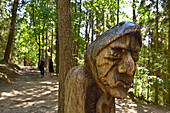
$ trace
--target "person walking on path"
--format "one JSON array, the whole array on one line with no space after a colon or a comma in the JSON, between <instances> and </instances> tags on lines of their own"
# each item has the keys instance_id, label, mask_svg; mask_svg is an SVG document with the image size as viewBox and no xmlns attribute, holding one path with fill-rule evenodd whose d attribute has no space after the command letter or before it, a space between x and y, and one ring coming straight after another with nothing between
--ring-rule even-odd
<instances>
[{"instance_id":1,"label":"person walking on path","mask_svg":"<svg viewBox=\"0 0 170 113\"><path fill-rule=\"evenodd\" d=\"M53 73L54 71L52 57L49 61L49 72L51 77L53 78Z\"/></svg>"},{"instance_id":2,"label":"person walking on path","mask_svg":"<svg viewBox=\"0 0 170 113\"><path fill-rule=\"evenodd\" d=\"M42 58L39 63L39 67L41 74L41 78L44 77L44 67L46 66L46 62L44 58L44 56L42 56Z\"/></svg>"}]
</instances>

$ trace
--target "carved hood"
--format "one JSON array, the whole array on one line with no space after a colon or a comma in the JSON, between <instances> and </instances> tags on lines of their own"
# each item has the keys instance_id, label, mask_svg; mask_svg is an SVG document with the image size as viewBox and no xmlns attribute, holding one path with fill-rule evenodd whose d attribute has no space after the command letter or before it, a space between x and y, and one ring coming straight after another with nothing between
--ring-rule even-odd
<instances>
[{"instance_id":1,"label":"carved hood","mask_svg":"<svg viewBox=\"0 0 170 113\"><path fill-rule=\"evenodd\" d=\"M85 64L87 68L87 69L91 74L94 79L98 85L102 90L105 94L106 92L104 88L100 83L98 77L96 66L96 63L95 58L100 52L101 51L111 43L118 39L118 38L123 37L123 35L133 32L137 32L134 34L139 36L134 36L137 37L140 44L142 47L142 39L140 31L140 27L136 24L132 22L122 22L118 24L105 32L96 39L87 49L85 55Z\"/></svg>"}]
</instances>

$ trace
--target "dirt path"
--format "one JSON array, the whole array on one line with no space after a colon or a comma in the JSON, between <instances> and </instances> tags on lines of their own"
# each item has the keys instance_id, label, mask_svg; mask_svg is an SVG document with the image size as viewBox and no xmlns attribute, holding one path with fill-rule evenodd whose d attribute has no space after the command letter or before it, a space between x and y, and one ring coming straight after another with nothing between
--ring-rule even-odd
<instances>
[{"instance_id":1,"label":"dirt path","mask_svg":"<svg viewBox=\"0 0 170 113\"><path fill-rule=\"evenodd\" d=\"M170 113L170 107L166 107L154 105L149 105L138 103L136 101L136 103L129 100L122 100L118 99L120 100L116 100L116 113Z\"/></svg>"},{"instance_id":2,"label":"dirt path","mask_svg":"<svg viewBox=\"0 0 170 113\"><path fill-rule=\"evenodd\" d=\"M37 70L32 69L29 67L24 67L25 71L14 84L0 86L0 113L58 113L58 93L59 83L56 76L54 76L54 78L49 77L48 73L46 73L44 78L40 78L40 75ZM146 105L129 101L123 100L116 100L116 113L170 113L170 108L150 105Z\"/></svg>"},{"instance_id":3,"label":"dirt path","mask_svg":"<svg viewBox=\"0 0 170 113\"><path fill-rule=\"evenodd\" d=\"M29 68L18 78L20 79L13 84L6 86L0 86L0 113L57 113L58 105L58 92L59 84L57 79L56 76L53 78L49 77L46 73L44 78L40 78L40 74L36 72L38 71L36 70L29 70Z\"/></svg>"}]
</instances>

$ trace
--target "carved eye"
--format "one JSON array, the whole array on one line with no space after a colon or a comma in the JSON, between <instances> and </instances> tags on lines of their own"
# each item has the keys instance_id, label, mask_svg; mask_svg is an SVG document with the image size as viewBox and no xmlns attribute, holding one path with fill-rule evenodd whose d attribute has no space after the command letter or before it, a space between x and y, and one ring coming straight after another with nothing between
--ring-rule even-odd
<instances>
[{"instance_id":1,"label":"carved eye","mask_svg":"<svg viewBox=\"0 0 170 113\"><path fill-rule=\"evenodd\" d=\"M132 51L131 53L132 57L136 63L139 59L139 57L138 52L136 52Z\"/></svg>"},{"instance_id":2,"label":"carved eye","mask_svg":"<svg viewBox=\"0 0 170 113\"><path fill-rule=\"evenodd\" d=\"M123 50L121 49L114 49L112 48L111 52L107 54L107 57L105 57L106 59L115 60L121 59L123 52Z\"/></svg>"},{"instance_id":3,"label":"carved eye","mask_svg":"<svg viewBox=\"0 0 170 113\"><path fill-rule=\"evenodd\" d=\"M112 56L115 57L119 58L122 57L123 51L122 49L113 49L113 53Z\"/></svg>"}]
</instances>

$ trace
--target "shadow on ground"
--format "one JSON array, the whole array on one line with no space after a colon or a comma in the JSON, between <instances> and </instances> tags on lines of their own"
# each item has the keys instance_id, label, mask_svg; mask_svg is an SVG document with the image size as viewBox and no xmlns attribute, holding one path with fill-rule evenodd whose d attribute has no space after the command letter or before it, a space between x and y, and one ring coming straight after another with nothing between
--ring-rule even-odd
<instances>
[{"instance_id":1,"label":"shadow on ground","mask_svg":"<svg viewBox=\"0 0 170 113\"><path fill-rule=\"evenodd\" d=\"M128 100L116 99L116 113L170 113L170 107L169 107L154 105L143 104L131 101L132 100Z\"/></svg>"},{"instance_id":2,"label":"shadow on ground","mask_svg":"<svg viewBox=\"0 0 170 113\"><path fill-rule=\"evenodd\" d=\"M57 78L55 75L52 79L49 75L47 71L44 78L40 78L40 75L36 67L20 67L25 71L19 77L19 78L15 83L7 85L1 85L0 88L0 113L58 113L58 97L59 83ZM170 109L169 107L165 107L153 105L147 105L139 103L136 103L129 100L126 100L116 99L116 113L170 113Z\"/></svg>"},{"instance_id":3,"label":"shadow on ground","mask_svg":"<svg viewBox=\"0 0 170 113\"><path fill-rule=\"evenodd\" d=\"M48 76L48 73L46 73L44 78L40 78L40 76L37 70L33 70L25 69L25 73L24 73L20 76L18 81L17 81L13 84L7 85L9 86L3 85L5 86L0 86L0 113L58 113L58 93L59 83L56 76L55 76L52 78Z\"/></svg>"}]
</instances>

